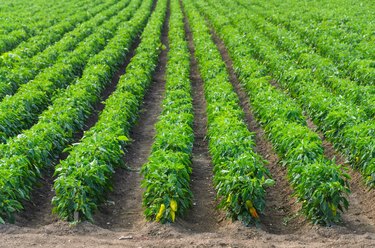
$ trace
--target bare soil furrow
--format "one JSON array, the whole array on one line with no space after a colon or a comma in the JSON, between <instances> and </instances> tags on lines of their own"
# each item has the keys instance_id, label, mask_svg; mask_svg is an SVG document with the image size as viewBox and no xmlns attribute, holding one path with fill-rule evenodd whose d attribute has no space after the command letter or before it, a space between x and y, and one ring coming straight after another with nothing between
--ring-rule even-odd
<instances>
[{"instance_id":1,"label":"bare soil furrow","mask_svg":"<svg viewBox=\"0 0 375 248\"><path fill-rule=\"evenodd\" d=\"M298 210L300 209L300 205L296 203L296 198L292 197L293 191L288 182L286 169L279 163L280 159L272 147L272 144L266 139L264 130L262 128L256 120L252 110L248 95L246 94L237 77L234 70L232 61L228 53L224 43L215 32L212 28L211 31L212 37L218 48L225 63L230 76L230 80L240 100L240 104L245 114L245 121L250 131L255 133L255 151L268 161L267 167L270 171L273 178L276 182L275 187L268 188L266 194L266 207L265 212L261 219L262 224L262 228L268 232L278 234L285 234L297 232L305 222L302 218L299 217Z\"/></svg>"},{"instance_id":2,"label":"bare soil furrow","mask_svg":"<svg viewBox=\"0 0 375 248\"><path fill-rule=\"evenodd\" d=\"M193 194L193 207L188 211L186 215L180 223L184 228L193 232L212 232L219 228L219 222L224 218L222 213L216 209L217 202L216 199L216 192L213 185L213 169L211 163L206 136L207 132L207 124L206 103L204 93L203 81L200 76L197 62L195 56L195 52L191 30L185 12L184 13L185 31L187 36L188 46L191 55L190 60L190 77L192 85L193 106L194 114L194 124L193 124L195 140L193 145L192 164L191 187Z\"/></svg>"},{"instance_id":3,"label":"bare soil furrow","mask_svg":"<svg viewBox=\"0 0 375 248\"><path fill-rule=\"evenodd\" d=\"M124 158L125 164L131 169L125 168L118 169L114 175L113 192L109 194L107 203L100 207L100 211L95 218L96 223L103 228L107 228L111 230L129 230L138 229L146 223L143 213L142 202L142 193L141 182L143 178L140 173L140 169L147 160L150 154L155 134L155 125L161 112L161 106L165 90L165 75L169 43L168 42L168 26L170 13L168 6L166 21L164 22L161 40L166 49L162 50L159 56L159 63L153 75L152 83L145 96L143 104L141 108L139 120L130 133L130 137L133 141L126 149Z\"/></svg>"}]
</instances>

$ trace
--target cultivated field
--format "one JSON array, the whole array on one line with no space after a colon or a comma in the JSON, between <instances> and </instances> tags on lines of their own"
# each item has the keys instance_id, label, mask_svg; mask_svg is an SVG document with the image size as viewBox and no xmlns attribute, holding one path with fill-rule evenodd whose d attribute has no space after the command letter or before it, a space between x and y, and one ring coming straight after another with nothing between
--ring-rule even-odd
<instances>
[{"instance_id":1,"label":"cultivated field","mask_svg":"<svg viewBox=\"0 0 375 248\"><path fill-rule=\"evenodd\" d=\"M289 0L90 0L46 1L5 0L0 3L0 229L1 247L339 247L374 247L375 241L375 2L368 0L354 1L325 0L311 1Z\"/></svg>"}]
</instances>

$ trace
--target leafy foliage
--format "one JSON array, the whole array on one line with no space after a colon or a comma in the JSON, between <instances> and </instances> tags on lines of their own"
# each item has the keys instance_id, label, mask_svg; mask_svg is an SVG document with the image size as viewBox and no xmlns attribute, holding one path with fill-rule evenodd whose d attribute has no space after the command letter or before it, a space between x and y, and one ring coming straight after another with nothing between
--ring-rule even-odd
<instances>
[{"instance_id":1,"label":"leafy foliage","mask_svg":"<svg viewBox=\"0 0 375 248\"><path fill-rule=\"evenodd\" d=\"M145 212L146 218L158 221L162 223L175 221L175 217L184 213L187 208L191 206L192 194L190 189L191 157L194 137L193 128L193 111L191 89L189 77L190 67L189 53L185 36L183 17L178 0L172 0L170 3L170 9L171 13L169 21L169 48L166 75L166 89L165 96L162 107L162 112L156 125L156 134L150 157L148 163L142 167L142 173L144 177L142 185L145 189L143 196L143 204L146 208ZM163 203L165 207L165 211L160 211ZM175 207L171 204L175 201Z\"/></svg>"}]
</instances>

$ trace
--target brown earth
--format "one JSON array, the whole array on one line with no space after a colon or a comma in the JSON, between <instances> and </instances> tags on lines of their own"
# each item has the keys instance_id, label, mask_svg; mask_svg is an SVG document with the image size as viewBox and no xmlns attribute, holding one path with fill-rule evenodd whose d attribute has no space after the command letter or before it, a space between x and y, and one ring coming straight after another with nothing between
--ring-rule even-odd
<instances>
[{"instance_id":1,"label":"brown earth","mask_svg":"<svg viewBox=\"0 0 375 248\"><path fill-rule=\"evenodd\" d=\"M365 232L367 233L344 232L337 227L323 227L315 226L307 228L288 234L273 234L256 227L245 227L240 223L227 223L216 230L211 232L199 232L193 231L184 227L179 223L163 225L152 223L142 223L130 229L112 231L90 223L82 223L76 226L70 226L66 223L61 222L57 222L52 224L37 228L19 227L19 226L7 224L0 227L0 237L2 241L0 247L68 247L72 248L85 247L375 247L375 237L374 233Z\"/></svg>"},{"instance_id":2,"label":"brown earth","mask_svg":"<svg viewBox=\"0 0 375 248\"><path fill-rule=\"evenodd\" d=\"M128 168L118 169L114 176L114 191L109 194L107 203L102 205L99 212L94 218L97 224L104 229L117 230L132 229L145 223L142 206L142 195L143 191L140 186L143 178L140 172L142 165L146 163L150 154L155 134L155 125L162 110L161 106L165 90L165 75L167 59L167 55L169 50L168 35L168 26L170 13L168 9L162 32L161 42L166 48L161 51L158 60L159 61L152 78L152 82L143 100L143 103L137 123L131 131L130 136L132 142L125 150L124 162Z\"/></svg>"},{"instance_id":3,"label":"brown earth","mask_svg":"<svg viewBox=\"0 0 375 248\"><path fill-rule=\"evenodd\" d=\"M194 124L193 124L195 140L193 146L192 164L191 187L193 194L193 206L184 219L182 226L193 232L213 232L219 228L221 222L224 218L223 213L215 209L216 204L217 206L216 196L216 192L214 188L212 180L213 176L211 161L208 148L208 143L206 138L207 128L206 102L205 100L203 82L200 76L198 65L195 56L195 50L193 42L193 38L187 18L184 16L185 27L185 31L187 38L190 55L190 78L192 85L192 90L194 117Z\"/></svg>"}]
</instances>

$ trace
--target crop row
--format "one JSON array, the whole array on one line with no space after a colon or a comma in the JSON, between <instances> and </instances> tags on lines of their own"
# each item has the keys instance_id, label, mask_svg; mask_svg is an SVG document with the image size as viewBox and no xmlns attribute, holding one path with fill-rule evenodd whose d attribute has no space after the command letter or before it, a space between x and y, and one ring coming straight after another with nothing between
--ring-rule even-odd
<instances>
[{"instance_id":1,"label":"crop row","mask_svg":"<svg viewBox=\"0 0 375 248\"><path fill-rule=\"evenodd\" d=\"M322 143L318 135L307 128L305 119L299 106L282 92L271 86L269 77L264 77L265 67L253 59L248 47L249 42L230 22L224 15L217 15L218 11L201 1L195 0L200 9L209 18L217 32L224 41L233 60L234 66L243 87L248 95L257 118L264 128L274 148L282 159L288 170L288 178L295 191L295 195L302 204L302 209L306 216L314 222L327 223L338 221L340 216L336 209L342 210L348 207L346 195L349 191L347 177L334 162L324 158Z\"/></svg>"},{"instance_id":2,"label":"crop row","mask_svg":"<svg viewBox=\"0 0 375 248\"><path fill-rule=\"evenodd\" d=\"M364 110L327 91L324 87L320 86L310 69L300 69L295 65L296 61L291 60L287 53L278 50L276 46L256 28L242 19L244 13L241 9L235 8L231 8L231 17L227 14L229 19L242 33L246 33L248 40L251 45L249 51L256 58L265 65L264 69L277 80L281 87L288 91L292 96L296 98L329 140L333 142L336 148L342 151L349 159L352 165L359 168L363 174L367 182L371 187L375 185L375 141L372 136L375 132L375 124L372 119L367 116ZM222 8L220 11L224 16L227 9ZM218 9L222 7L215 5L211 5ZM238 14L233 10L237 9Z\"/></svg>"},{"instance_id":3,"label":"crop row","mask_svg":"<svg viewBox=\"0 0 375 248\"><path fill-rule=\"evenodd\" d=\"M192 194L190 189L191 159L194 138L193 125L193 111L190 80L189 78L190 72L190 56L185 36L183 17L178 0L171 0L170 6L169 33L169 46L168 59L166 73L166 91L162 106L162 112L156 125L156 134L151 153L147 163L142 168L142 173L144 177L142 185L145 189L143 196L143 202L146 218L162 222L174 222L176 215L181 215L191 206Z\"/></svg>"},{"instance_id":4,"label":"crop row","mask_svg":"<svg viewBox=\"0 0 375 248\"><path fill-rule=\"evenodd\" d=\"M111 178L114 172L115 168L123 164L123 152L122 147L127 143L130 129L135 122L145 93L152 80L152 74L156 67L162 45L160 40L162 29L166 14L167 0L159 0L155 9L142 35L142 40L126 70L126 74L121 77L115 92L105 101L105 107L99 118L98 122L88 131L84 135L81 141L71 149L70 154L66 160L61 161L56 170L56 178L54 186L57 195L53 198L54 211L63 219L70 220L87 219L91 220L93 212L106 197L106 193L111 189ZM147 5L151 5L152 1L146 1Z\"/></svg>"},{"instance_id":5,"label":"crop row","mask_svg":"<svg viewBox=\"0 0 375 248\"><path fill-rule=\"evenodd\" d=\"M55 18L50 18L46 13L42 13L42 20L30 26L21 25L21 28L13 31L7 34L0 35L0 54L9 51L14 48L22 42L35 35L38 35L42 33L48 34L49 32L54 31L54 27L59 25L60 19L69 19L72 14L77 12L85 12L97 2L92 3L83 1L76 5L73 1L69 4L60 4L63 6L55 6L51 8L51 12L55 12L54 13ZM51 21L48 21L49 18Z\"/></svg>"},{"instance_id":6,"label":"crop row","mask_svg":"<svg viewBox=\"0 0 375 248\"><path fill-rule=\"evenodd\" d=\"M32 81L21 86L15 95L4 98L0 105L0 140L5 143L7 139L16 135L28 128L37 121L39 114L51 103L53 94L57 95L56 90L65 88L75 82L75 78L80 76L90 58L101 50L106 44L108 39L112 38L119 24L131 18L136 10L140 6L140 1L133 1L129 6L117 13L117 15L108 20L92 35L81 41L77 47L72 51L66 53L64 58L42 72Z\"/></svg>"},{"instance_id":7,"label":"crop row","mask_svg":"<svg viewBox=\"0 0 375 248\"><path fill-rule=\"evenodd\" d=\"M217 192L218 198L221 199L219 206L227 211L227 215L233 219L239 220L246 224L257 222L265 207L265 188L273 184L274 180L267 178L271 176L268 171L264 166L265 162L260 156L253 151L254 145L254 134L249 131L244 121L244 113L239 104L239 99L234 90L232 85L229 81L229 76L225 65L217 48L211 38L210 31L205 24L204 19L196 10L190 1L183 1L185 10L192 33L197 61L200 74L204 83L204 92L207 105L209 150L211 155L214 166L214 182Z\"/></svg>"},{"instance_id":8,"label":"crop row","mask_svg":"<svg viewBox=\"0 0 375 248\"><path fill-rule=\"evenodd\" d=\"M7 95L12 95L19 87L19 86L28 82L34 78L40 71L51 66L64 58L67 52L74 49L76 45L88 36L95 32L103 22L117 13L117 12L130 2L128 1L123 1L111 6L107 6L114 3L112 0L109 4L101 5L91 9L91 14L98 14L88 21L79 25L76 29L64 35L63 38L43 51L30 58L26 58L43 49L37 46L30 48L36 43L32 43L26 48L20 45L9 53L3 54L0 58L2 65L0 69L1 80L0 83L0 99ZM83 18L89 18L89 16L78 14ZM61 33L65 33L66 29L61 29ZM34 51L31 54L30 51Z\"/></svg>"},{"instance_id":9,"label":"crop row","mask_svg":"<svg viewBox=\"0 0 375 248\"><path fill-rule=\"evenodd\" d=\"M74 134L84 128L84 123L92 112L94 104L99 101L102 92L111 80L112 76L124 59L139 32L144 28L151 11L151 1L144 1L130 21L119 23L115 37L110 40L104 50L91 58L88 63L81 78L58 97L53 100L53 104L39 117L39 122L30 129L12 139L6 144L0 145L0 153L2 157L0 161L0 218L12 221L14 213L23 209L22 202L30 199L30 193L45 169L53 164L58 156L68 144L72 142Z\"/></svg>"}]
</instances>

